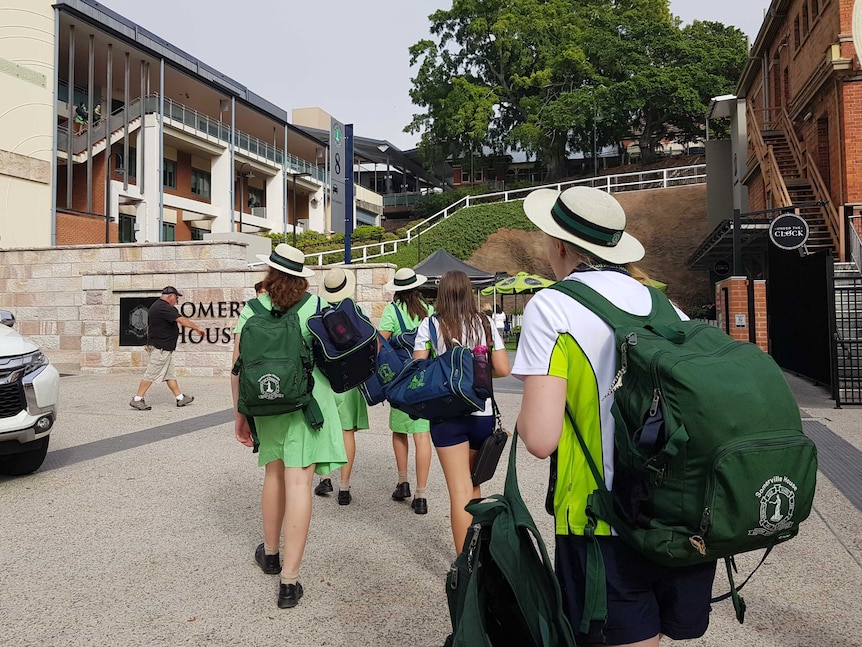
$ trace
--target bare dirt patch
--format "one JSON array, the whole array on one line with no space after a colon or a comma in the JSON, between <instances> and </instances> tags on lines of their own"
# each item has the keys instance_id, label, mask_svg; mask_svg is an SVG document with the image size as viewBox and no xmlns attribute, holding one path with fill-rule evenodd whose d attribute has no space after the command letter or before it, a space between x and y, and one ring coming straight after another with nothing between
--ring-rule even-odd
<instances>
[{"instance_id":1,"label":"bare dirt patch","mask_svg":"<svg viewBox=\"0 0 862 647\"><path fill-rule=\"evenodd\" d=\"M667 295L685 311L714 302L707 272L691 272L685 263L701 244L709 232L706 211L706 185L694 185L671 188L614 194L626 211L628 222L627 230L642 242L646 250L646 256L639 264L651 277L668 284ZM490 237L466 262L488 272L505 272L512 274L523 271L553 278L550 267L546 261L544 236L541 232L501 229Z\"/></svg>"}]
</instances>

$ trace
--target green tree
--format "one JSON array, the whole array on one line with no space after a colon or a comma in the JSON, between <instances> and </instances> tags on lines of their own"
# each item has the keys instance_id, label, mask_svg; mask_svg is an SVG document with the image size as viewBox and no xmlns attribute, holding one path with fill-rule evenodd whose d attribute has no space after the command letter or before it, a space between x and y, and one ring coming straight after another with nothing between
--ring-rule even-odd
<instances>
[{"instance_id":1,"label":"green tree","mask_svg":"<svg viewBox=\"0 0 862 647\"><path fill-rule=\"evenodd\" d=\"M569 151L593 151L594 131L599 145L619 142L635 133L640 137L642 150L648 154L665 135L685 139L700 133L709 98L732 90L747 56L744 36L740 30L717 23L697 22L684 28L670 12L668 0L453 0L452 7L430 15L432 39L421 41L410 48L410 64L418 67L410 97L419 109L405 131L422 134L422 151L434 151L435 156L474 154L487 145L498 154L508 149L525 151L547 167L549 177L557 176Z\"/></svg>"}]
</instances>

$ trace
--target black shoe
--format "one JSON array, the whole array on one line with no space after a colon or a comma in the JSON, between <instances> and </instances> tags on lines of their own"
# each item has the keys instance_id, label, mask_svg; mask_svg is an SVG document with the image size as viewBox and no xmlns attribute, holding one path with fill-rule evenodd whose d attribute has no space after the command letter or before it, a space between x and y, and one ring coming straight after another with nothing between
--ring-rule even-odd
<instances>
[{"instance_id":1,"label":"black shoe","mask_svg":"<svg viewBox=\"0 0 862 647\"><path fill-rule=\"evenodd\" d=\"M412 508L416 514L427 514L428 510L427 505L427 499L423 498L414 498L411 504Z\"/></svg>"},{"instance_id":2,"label":"black shoe","mask_svg":"<svg viewBox=\"0 0 862 647\"><path fill-rule=\"evenodd\" d=\"M281 572L281 566L278 554L272 555L266 555L263 542L256 548L255 555L255 560L265 574L277 574Z\"/></svg>"},{"instance_id":3,"label":"black shoe","mask_svg":"<svg viewBox=\"0 0 862 647\"><path fill-rule=\"evenodd\" d=\"M409 482L404 482L398 484L395 490L392 495L392 499L398 501L402 501L408 498L410 498L411 494Z\"/></svg>"},{"instance_id":4,"label":"black shoe","mask_svg":"<svg viewBox=\"0 0 862 647\"><path fill-rule=\"evenodd\" d=\"M294 584L287 584L281 583L279 589L277 604L279 608L292 608L296 606L303 593L302 585L298 583Z\"/></svg>"},{"instance_id":5,"label":"black shoe","mask_svg":"<svg viewBox=\"0 0 862 647\"><path fill-rule=\"evenodd\" d=\"M340 490L338 493L338 504L344 506L348 505L352 502L352 497L350 491L351 490Z\"/></svg>"},{"instance_id":6,"label":"black shoe","mask_svg":"<svg viewBox=\"0 0 862 647\"><path fill-rule=\"evenodd\" d=\"M319 483L314 489L314 493L319 496L323 496L333 492L333 487L330 478L323 478Z\"/></svg>"}]
</instances>

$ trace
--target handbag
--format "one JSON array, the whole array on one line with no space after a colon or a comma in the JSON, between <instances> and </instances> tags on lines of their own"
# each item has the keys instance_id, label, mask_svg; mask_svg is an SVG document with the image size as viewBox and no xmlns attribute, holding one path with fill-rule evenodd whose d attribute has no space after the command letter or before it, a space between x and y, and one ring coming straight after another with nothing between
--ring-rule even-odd
<instances>
[{"instance_id":1,"label":"handbag","mask_svg":"<svg viewBox=\"0 0 862 647\"><path fill-rule=\"evenodd\" d=\"M471 473L472 485L476 487L492 478L494 474L504 448L510 434L503 429L499 409L491 394L495 420L495 428L491 435L487 437L478 451Z\"/></svg>"}]
</instances>

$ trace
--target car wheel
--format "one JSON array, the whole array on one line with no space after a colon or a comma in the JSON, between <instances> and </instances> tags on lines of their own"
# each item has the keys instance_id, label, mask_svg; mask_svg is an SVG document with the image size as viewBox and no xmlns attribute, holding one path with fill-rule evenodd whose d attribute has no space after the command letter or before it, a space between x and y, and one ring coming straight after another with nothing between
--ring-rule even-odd
<instances>
[{"instance_id":1,"label":"car wheel","mask_svg":"<svg viewBox=\"0 0 862 647\"><path fill-rule=\"evenodd\" d=\"M38 445L34 449L10 455L0 459L0 475L13 476L27 475L39 469L43 463L47 453L49 441L49 437L45 437L43 441L37 441Z\"/></svg>"}]
</instances>

